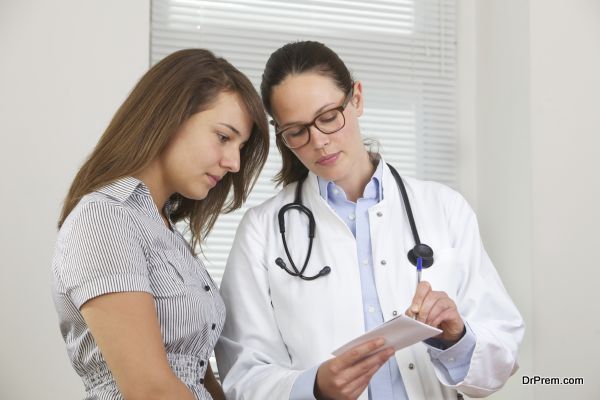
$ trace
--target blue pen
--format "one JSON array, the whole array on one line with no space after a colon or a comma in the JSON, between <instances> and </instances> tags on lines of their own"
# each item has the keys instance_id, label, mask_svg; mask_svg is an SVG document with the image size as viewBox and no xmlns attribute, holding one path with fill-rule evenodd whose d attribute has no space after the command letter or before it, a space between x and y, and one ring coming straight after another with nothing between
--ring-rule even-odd
<instances>
[{"instance_id":1,"label":"blue pen","mask_svg":"<svg viewBox=\"0 0 600 400\"><path fill-rule=\"evenodd\" d=\"M418 286L421 280L422 263L422 259L423 258L419 257L417 259L417 266L416 264L417 272L417 286ZM413 319L417 319L417 313L415 313L413 317Z\"/></svg>"}]
</instances>

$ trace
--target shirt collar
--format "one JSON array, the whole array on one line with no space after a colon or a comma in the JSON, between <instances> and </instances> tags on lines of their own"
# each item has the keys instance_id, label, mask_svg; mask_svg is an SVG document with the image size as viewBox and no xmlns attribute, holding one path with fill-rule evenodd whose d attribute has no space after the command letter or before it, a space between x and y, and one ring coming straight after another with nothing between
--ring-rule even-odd
<instances>
[{"instance_id":1,"label":"shirt collar","mask_svg":"<svg viewBox=\"0 0 600 400\"><path fill-rule=\"evenodd\" d=\"M148 188L142 181L134 177L128 176L119 179L108 184L97 190L97 191L115 199L116 200L122 203L126 202L135 192L139 197L134 201L140 204L143 204L143 209L157 220L162 222L162 220ZM173 231L174 224L171 218L171 214L173 203L171 199L168 199L164 207L167 218ZM139 199L143 199L141 203Z\"/></svg>"},{"instance_id":2,"label":"shirt collar","mask_svg":"<svg viewBox=\"0 0 600 400\"><path fill-rule=\"evenodd\" d=\"M148 188L144 185L142 181L130 176L128 176L116 180L104 186L97 190L97 191L115 199L121 202L125 202L139 187L142 193L150 195Z\"/></svg>"},{"instance_id":3,"label":"shirt collar","mask_svg":"<svg viewBox=\"0 0 600 400\"><path fill-rule=\"evenodd\" d=\"M374 173L371 179L367 184L363 192L362 198L371 199L376 199L379 203L383 198L383 189L382 185L383 169L383 162L380 160ZM317 176L320 194L323 199L329 202L333 202L341 196L342 199L346 199L345 193L342 188L338 186L332 181L325 180Z\"/></svg>"}]
</instances>

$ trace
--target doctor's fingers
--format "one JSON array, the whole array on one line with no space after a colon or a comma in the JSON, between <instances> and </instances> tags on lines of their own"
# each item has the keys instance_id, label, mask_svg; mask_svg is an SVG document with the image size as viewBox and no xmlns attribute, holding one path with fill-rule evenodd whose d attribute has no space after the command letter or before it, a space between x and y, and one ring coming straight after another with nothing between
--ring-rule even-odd
<instances>
[{"instance_id":1,"label":"doctor's fingers","mask_svg":"<svg viewBox=\"0 0 600 400\"><path fill-rule=\"evenodd\" d=\"M437 291L430 291L427 295L423 300L420 308L418 311L417 319L425 324L428 319L430 314L436 304L441 301L445 305L448 301L452 302L445 292Z\"/></svg>"},{"instance_id":2,"label":"doctor's fingers","mask_svg":"<svg viewBox=\"0 0 600 400\"><path fill-rule=\"evenodd\" d=\"M456 305L449 297L445 296L441 296L431 306L424 322L431 326L437 327L447 318L451 315L446 312L456 310Z\"/></svg>"},{"instance_id":3,"label":"doctor's fingers","mask_svg":"<svg viewBox=\"0 0 600 400\"><path fill-rule=\"evenodd\" d=\"M368 386L372 377L381 367L381 365L376 365L376 366L367 371L365 374L356 379L355 379L348 384L346 390L348 400L349 399L357 399Z\"/></svg>"},{"instance_id":4,"label":"doctor's fingers","mask_svg":"<svg viewBox=\"0 0 600 400\"><path fill-rule=\"evenodd\" d=\"M410 307L411 316L418 313L422 306L424 300L431 291L431 285L426 281L421 281L418 285Z\"/></svg>"},{"instance_id":5,"label":"doctor's fingers","mask_svg":"<svg viewBox=\"0 0 600 400\"><path fill-rule=\"evenodd\" d=\"M385 340L382 338L375 338L364 343L353 347L347 350L343 353L334 359L334 367L343 369L349 366L353 365L370 354L376 351L382 350L385 343Z\"/></svg>"},{"instance_id":6,"label":"doctor's fingers","mask_svg":"<svg viewBox=\"0 0 600 400\"><path fill-rule=\"evenodd\" d=\"M345 362L336 358L328 361L320 366L317 372L317 382L318 390L325 398L344 399L356 399L368 384L372 376L395 352L391 347L362 359L350 366Z\"/></svg>"},{"instance_id":7,"label":"doctor's fingers","mask_svg":"<svg viewBox=\"0 0 600 400\"><path fill-rule=\"evenodd\" d=\"M449 308L440 313L437 318L433 322L434 326L437 326L444 331L438 338L448 343L446 344L452 345L460 340L466 331L464 322L457 309Z\"/></svg>"}]
</instances>

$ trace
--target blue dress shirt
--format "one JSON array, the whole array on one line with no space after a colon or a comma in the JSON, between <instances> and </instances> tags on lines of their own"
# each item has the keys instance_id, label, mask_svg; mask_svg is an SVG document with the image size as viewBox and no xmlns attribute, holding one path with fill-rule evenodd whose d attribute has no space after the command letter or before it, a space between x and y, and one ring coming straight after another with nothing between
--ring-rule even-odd
<instances>
[{"instance_id":1,"label":"blue dress shirt","mask_svg":"<svg viewBox=\"0 0 600 400\"><path fill-rule=\"evenodd\" d=\"M379 302L373 271L371 239L370 234L368 209L383 200L383 189L382 185L383 167L381 161L373 176L364 189L363 196L355 203L348 200L344 191L332 181L328 181L318 178L320 194L328 204L345 223L356 239L356 245L359 265L365 326L365 332L377 327L384 322L383 315ZM443 350L441 344L434 340L426 342L432 362L452 381L457 383L463 380L468 371L472 354L475 346L475 336L466 323L466 332L461 340L448 349ZM370 400L407 400L405 387L395 357L391 357L373 376L370 382L368 390ZM290 394L290 400L311 400L315 399L313 392L316 375L319 365L305 371L296 379Z\"/></svg>"}]
</instances>

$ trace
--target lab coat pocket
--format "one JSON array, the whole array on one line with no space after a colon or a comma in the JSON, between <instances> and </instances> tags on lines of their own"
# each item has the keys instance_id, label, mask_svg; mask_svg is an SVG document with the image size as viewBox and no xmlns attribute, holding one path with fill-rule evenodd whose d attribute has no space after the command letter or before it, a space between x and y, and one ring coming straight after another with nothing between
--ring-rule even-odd
<instances>
[{"instance_id":1,"label":"lab coat pocket","mask_svg":"<svg viewBox=\"0 0 600 400\"><path fill-rule=\"evenodd\" d=\"M431 267L422 270L421 280L429 282L433 290L446 292L452 299L456 298L462 277L463 272L459 262L457 249L453 248L443 248L445 249L436 250L434 256L434 263Z\"/></svg>"}]
</instances>

